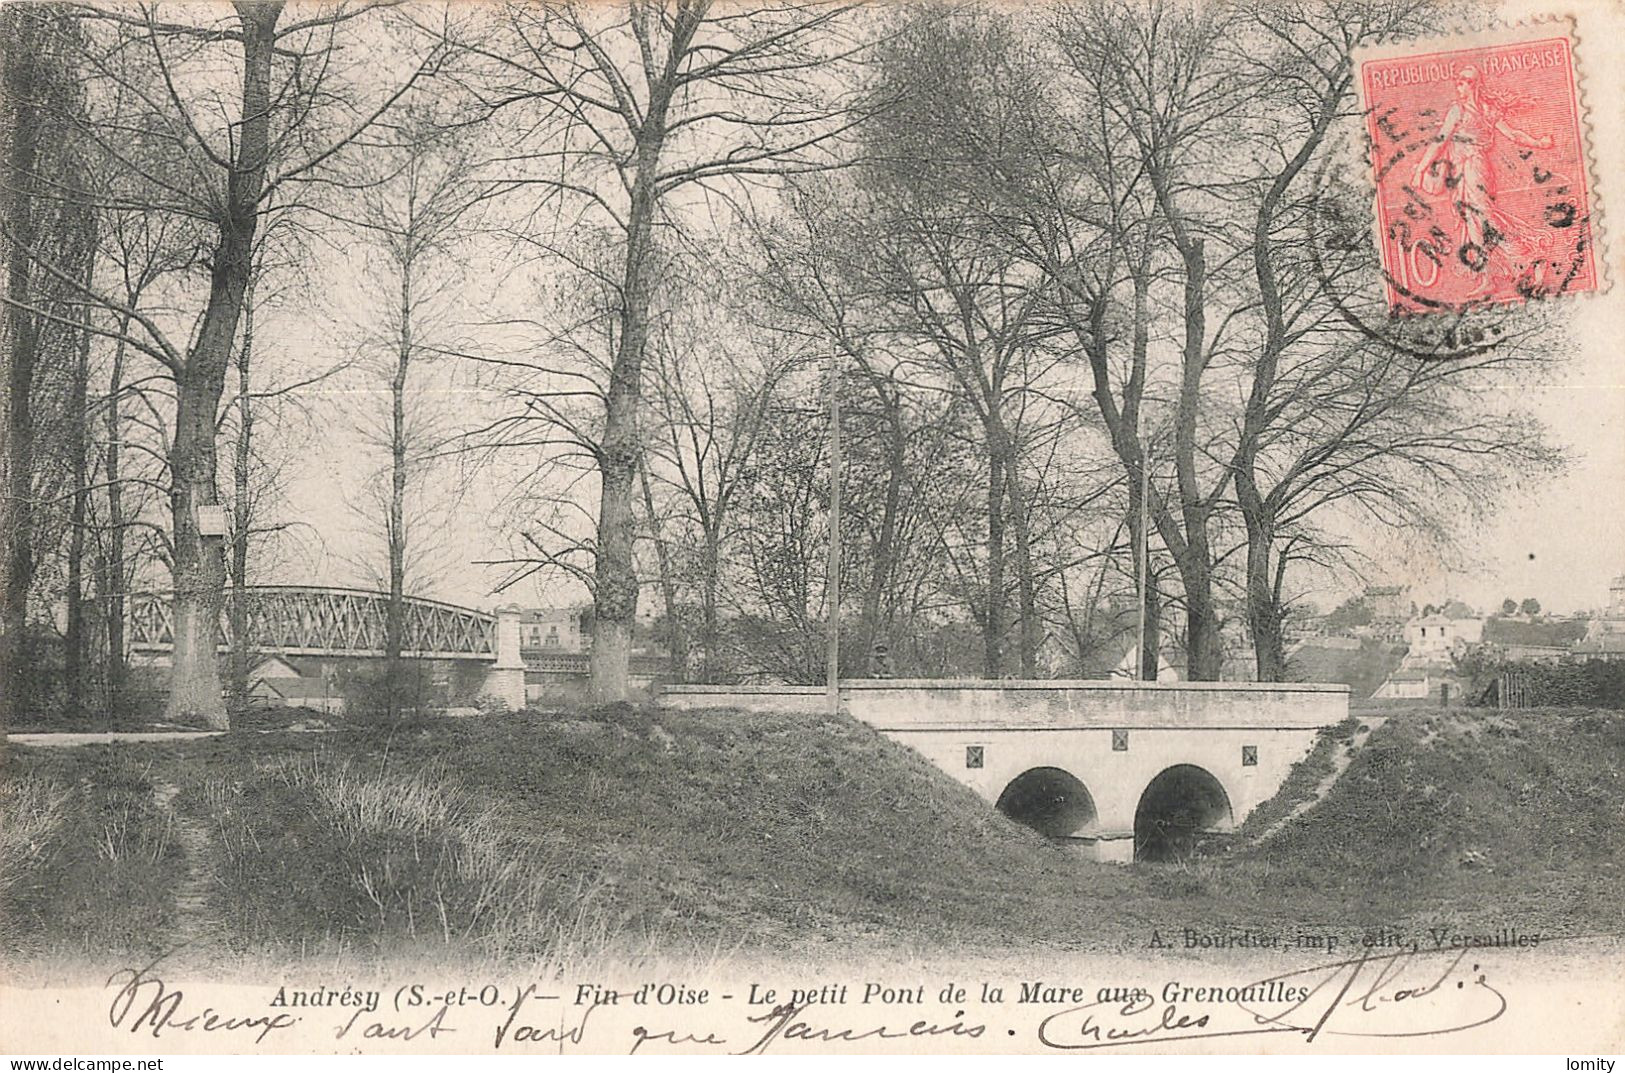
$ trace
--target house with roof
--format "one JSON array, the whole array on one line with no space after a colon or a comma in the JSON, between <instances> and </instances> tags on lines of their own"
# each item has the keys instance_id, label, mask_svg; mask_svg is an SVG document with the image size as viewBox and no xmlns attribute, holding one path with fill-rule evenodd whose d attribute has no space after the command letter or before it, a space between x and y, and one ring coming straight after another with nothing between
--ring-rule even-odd
<instances>
[{"instance_id":1,"label":"house with roof","mask_svg":"<svg viewBox=\"0 0 1625 1073\"><path fill-rule=\"evenodd\" d=\"M1408 619L1401 628L1405 647L1403 658L1372 694L1374 699L1445 699L1462 694L1466 682L1457 671L1457 659L1482 642L1487 623L1458 601L1450 601L1441 609Z\"/></svg>"},{"instance_id":2,"label":"house with roof","mask_svg":"<svg viewBox=\"0 0 1625 1073\"><path fill-rule=\"evenodd\" d=\"M1510 617L1488 619L1484 625L1482 645L1506 661L1520 663L1557 663L1572 658L1574 645L1585 633L1585 624L1577 620L1565 619L1525 621Z\"/></svg>"},{"instance_id":3,"label":"house with roof","mask_svg":"<svg viewBox=\"0 0 1625 1073\"><path fill-rule=\"evenodd\" d=\"M272 707L307 708L330 713L340 713L344 707L344 699L332 682L322 679L283 676L254 678L249 682L248 695L257 704Z\"/></svg>"},{"instance_id":4,"label":"house with roof","mask_svg":"<svg viewBox=\"0 0 1625 1073\"><path fill-rule=\"evenodd\" d=\"M1573 645L1571 651L1576 658L1614 662L1625 661L1625 574L1614 578L1611 584L1609 604L1604 612L1589 621L1584 636Z\"/></svg>"},{"instance_id":5,"label":"house with roof","mask_svg":"<svg viewBox=\"0 0 1625 1073\"><path fill-rule=\"evenodd\" d=\"M1404 640L1408 648L1407 660L1414 663L1452 662L1454 657L1482 641L1486 621L1477 617L1452 618L1441 611L1408 621L1404 627Z\"/></svg>"}]
</instances>

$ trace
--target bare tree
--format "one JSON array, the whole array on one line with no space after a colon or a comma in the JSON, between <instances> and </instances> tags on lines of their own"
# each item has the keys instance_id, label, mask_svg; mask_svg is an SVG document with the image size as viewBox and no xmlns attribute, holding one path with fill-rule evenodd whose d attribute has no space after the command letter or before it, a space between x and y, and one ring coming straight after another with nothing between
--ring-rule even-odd
<instances>
[{"instance_id":1,"label":"bare tree","mask_svg":"<svg viewBox=\"0 0 1625 1073\"><path fill-rule=\"evenodd\" d=\"M343 5L283 24L283 2L237 3L229 16L192 8L196 23L162 20L154 7L105 9L76 5L68 9L86 28L87 46L75 59L103 107L83 126L82 135L125 174L113 191L82 191L90 203L109 208L133 207L205 221L212 230L208 286L189 345L175 344L173 328L98 291L85 291L85 300L130 317L129 344L158 362L175 384L174 414L168 452L174 647L168 714L223 727L226 721L215 650L225 574L221 544L199 527L218 504L216 419L253 265L256 232L271 197L323 178L328 164L374 124L440 55L434 47L399 83L376 92L351 80L337 63L339 38L376 5ZM54 278L72 278L48 253L20 244L37 265ZM241 75L233 92L223 92L212 73L222 64ZM41 312L22 299L7 298L12 307ZM164 167L151 167L154 147L165 155Z\"/></svg>"},{"instance_id":2,"label":"bare tree","mask_svg":"<svg viewBox=\"0 0 1625 1073\"><path fill-rule=\"evenodd\" d=\"M938 584L949 574L950 537L959 519L980 517L969 501L981 493L961 444L963 413L955 393L926 374L907 329L910 319L895 312L896 292L876 284L883 275L876 268L879 225L852 226L864 203L860 187L836 177L814 176L796 180L786 209L773 219L753 222L760 260L762 318L792 346L831 351L843 375L842 438L846 446L843 524L863 537L843 539L843 581L861 592L856 652L870 674L884 670L873 661L877 642L906 664L915 659L916 619L948 598ZM986 600L985 588L977 584L967 603L974 608Z\"/></svg>"},{"instance_id":3,"label":"bare tree","mask_svg":"<svg viewBox=\"0 0 1625 1073\"><path fill-rule=\"evenodd\" d=\"M1550 462L1524 421L1496 419L1470 403L1453 418L1432 408L1453 383L1465 385L1488 368L1528 364L1529 353L1506 323L1481 324L1445 347L1372 316L1361 296L1375 280L1358 197L1337 188L1348 168L1336 135L1352 126L1352 53L1364 43L1414 31L1426 13L1415 3L1298 4L1258 14L1230 6L1132 8L1101 3L1062 9L1052 26L1082 102L1064 135L1035 154L1054 163L1026 171L1041 209L1024 221L1026 243L1059 284L1058 317L1070 324L1093 373L1095 402L1131 481L1147 463L1139 423L1158 392L1167 392L1172 489L1151 480L1150 516L1179 570L1190 676L1212 678L1219 672L1221 567L1238 545L1245 558L1243 591L1259 677L1271 680L1285 673L1280 627L1291 564L1328 561L1335 550L1322 525L1343 508L1414 524L1447 510L1439 496L1409 497L1406 489L1440 486L1443 474L1480 489L1493 468ZM1158 333L1178 346L1178 361L1162 381L1149 357ZM1078 181L1062 178L1070 154L1091 162ZM1122 290L1131 295L1126 323L1117 308Z\"/></svg>"},{"instance_id":4,"label":"bare tree","mask_svg":"<svg viewBox=\"0 0 1625 1073\"><path fill-rule=\"evenodd\" d=\"M650 346L654 436L649 446L653 471L680 504L676 516L698 541L696 569L700 610L699 639L703 681L718 682L722 674L720 589L723 581L725 544L734 520L732 509L751 472L757 447L783 379L797 364L799 354L781 355L768 350L776 340L754 339L740 326L718 333L718 317L712 312L701 324L684 318L666 322ZM732 345L706 340L720 337L732 340ZM750 353L758 346L766 353Z\"/></svg>"},{"instance_id":5,"label":"bare tree","mask_svg":"<svg viewBox=\"0 0 1625 1073\"><path fill-rule=\"evenodd\" d=\"M69 524L64 660L65 700L70 713L80 717L86 707L87 643L84 566L90 495L91 459L87 427L92 417L89 392L93 335L88 328L89 307L81 305L77 312L82 321L75 348L71 387L67 409L70 416L68 450L72 480L72 494ZM94 281L96 266L96 217L88 212L81 218L84 276L87 286Z\"/></svg>"},{"instance_id":6,"label":"bare tree","mask_svg":"<svg viewBox=\"0 0 1625 1073\"><path fill-rule=\"evenodd\" d=\"M1039 574L1033 555L1033 492L1028 455L1037 426L1045 425L1043 394L1064 356L1051 344L1057 328L1041 314L1051 303L1048 278L1009 238L1002 220L1012 212L1009 185L989 181L984 155L1008 164L1014 152L1031 140L1030 98L1039 92L1036 69L1019 37L1019 21L982 14L948 15L928 10L878 52L878 91L889 107L865 132L869 159L859 171L866 205L870 285L896 338L913 349L912 362L922 375L939 378L964 404L979 425L985 462L981 597L975 610L983 636L985 676L1005 674L1010 590L1016 595L1017 665L1023 677L1036 677L1042 626L1038 596Z\"/></svg>"},{"instance_id":7,"label":"bare tree","mask_svg":"<svg viewBox=\"0 0 1625 1073\"><path fill-rule=\"evenodd\" d=\"M406 610L414 528L409 498L422 496L421 480L453 433L443 426L447 415L423 381L425 364L454 351L455 340L447 338L448 306L458 297L459 251L470 235L469 213L482 199L483 188L475 181L475 162L442 117L414 101L382 132L388 141L380 150L389 161L386 177L363 192L354 222L369 247L382 255L369 272L385 310L383 330L366 349L378 351L372 366L387 388L390 412L381 427L367 433L387 451L388 462L383 482L385 574L389 597L384 642L388 687L387 708L392 716L401 706L397 691L404 681L401 654L406 641Z\"/></svg>"},{"instance_id":8,"label":"bare tree","mask_svg":"<svg viewBox=\"0 0 1625 1073\"><path fill-rule=\"evenodd\" d=\"M151 293L194 268L204 246L200 223L184 217L122 208L102 210L100 231L101 291L116 297L123 310L112 314L111 354L107 357L106 386L101 402L104 438L98 483L105 492L96 531L99 539L98 595L105 626L105 693L110 711L121 707L125 676L125 600L133 578L144 572L136 557L129 553L128 534L135 529L154 539L167 535L167 527L149 529L145 517L152 492L167 494L168 485L159 401L150 394L160 387L154 378L129 375L129 335L135 311L142 309ZM133 450L137 455L133 468L125 458ZM161 468L154 476L143 475L155 465Z\"/></svg>"},{"instance_id":9,"label":"bare tree","mask_svg":"<svg viewBox=\"0 0 1625 1073\"><path fill-rule=\"evenodd\" d=\"M228 692L240 704L247 698L255 640L251 630L249 586L252 577L271 572L279 543L301 525L276 516L297 431L309 419L298 393L331 377L341 366L290 377L275 365L275 345L267 346L255 328L298 287L296 270L309 254L285 215L269 214L257 237L254 264L244 295L240 334L233 358L235 390L217 418L217 436L231 442L231 492L228 502L228 578L230 594L226 609L232 641Z\"/></svg>"},{"instance_id":10,"label":"bare tree","mask_svg":"<svg viewBox=\"0 0 1625 1073\"><path fill-rule=\"evenodd\" d=\"M546 8L514 5L506 14L507 37L498 45L464 44L490 65L485 94L493 109L515 115L529 135L508 160L512 188L537 194L526 238L550 257L580 265L576 232L591 227L614 253L601 270L614 294L616 314L601 428L591 451L600 486L593 554L594 639L591 660L592 695L603 702L625 698L639 581L634 559L637 490L644 443L639 416L661 228L679 231L708 198L728 196L729 188L761 177L827 166L835 139L852 120L838 102L829 102L821 77L841 51L836 32L847 10L840 6L792 3L739 9L714 6L706 0L615 7L569 4Z\"/></svg>"}]
</instances>

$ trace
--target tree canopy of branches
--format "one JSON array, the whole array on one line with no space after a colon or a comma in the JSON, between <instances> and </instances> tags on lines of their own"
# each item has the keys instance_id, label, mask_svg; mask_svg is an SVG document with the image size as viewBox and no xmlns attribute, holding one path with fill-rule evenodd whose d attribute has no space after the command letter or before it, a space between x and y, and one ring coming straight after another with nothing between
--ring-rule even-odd
<instances>
[{"instance_id":1,"label":"tree canopy of branches","mask_svg":"<svg viewBox=\"0 0 1625 1073\"><path fill-rule=\"evenodd\" d=\"M326 181L333 159L358 140L439 54L433 46L397 80L355 79L356 70L338 61L344 35L377 13L373 4L343 5L285 16L284 2L240 3L231 10L64 7L80 28L83 45L73 63L88 86L89 107L75 131L112 180L105 189L87 190L73 178L56 183L57 196L77 196L102 211L132 210L193 220L207 229L206 289L187 298L194 316L164 320L132 307L101 286L78 284L79 303L122 318L120 328L99 328L155 361L175 387L167 459L170 506L169 552L173 587L174 654L168 705L171 717L225 725L216 650L225 568L207 520L217 502L217 415L252 273L256 231L274 198L290 207L303 188ZM58 253L21 240L17 246L44 275L65 282L75 278ZM8 305L46 319L67 320L24 299L7 297ZM190 331L190 342L176 342L181 325Z\"/></svg>"},{"instance_id":2,"label":"tree canopy of branches","mask_svg":"<svg viewBox=\"0 0 1625 1073\"><path fill-rule=\"evenodd\" d=\"M542 255L596 277L608 296L607 353L599 360L602 413L587 443L600 489L591 543L594 629L591 669L593 695L606 701L625 698L639 581L634 557L639 475L646 446L640 414L659 265L671 256L688 219L753 180L826 167L849 119L841 102L828 100L820 69L838 60L842 7L818 4L789 4L738 9L698 0L678 0L670 4L511 6L504 15L500 45L464 44L487 64L483 95L493 112L517 116L507 181L516 194L532 198L523 239ZM579 239L584 230L602 255L587 261ZM555 416L544 406L539 419Z\"/></svg>"}]
</instances>

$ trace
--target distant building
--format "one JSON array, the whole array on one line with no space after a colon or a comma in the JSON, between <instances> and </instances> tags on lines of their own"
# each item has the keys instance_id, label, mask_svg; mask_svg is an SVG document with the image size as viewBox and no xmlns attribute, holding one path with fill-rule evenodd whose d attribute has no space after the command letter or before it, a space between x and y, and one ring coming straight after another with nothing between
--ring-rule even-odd
<instances>
[{"instance_id":1,"label":"distant building","mask_svg":"<svg viewBox=\"0 0 1625 1073\"><path fill-rule=\"evenodd\" d=\"M250 685L248 695L257 703L272 707L290 707L307 708L332 713L344 710L344 698L333 690L330 683L323 680L297 677L255 679Z\"/></svg>"},{"instance_id":2,"label":"distant building","mask_svg":"<svg viewBox=\"0 0 1625 1073\"><path fill-rule=\"evenodd\" d=\"M588 608L582 607L556 608L529 608L522 612L520 619L520 650L552 654L569 654L584 653L590 649L590 636L584 624Z\"/></svg>"},{"instance_id":3,"label":"distant building","mask_svg":"<svg viewBox=\"0 0 1625 1073\"><path fill-rule=\"evenodd\" d=\"M284 656L270 655L251 668L248 675L248 697L259 704L275 707L303 707L332 713L343 710L344 702L331 674L323 673L324 665L309 666L313 661L303 661L308 665L303 667ZM315 673L306 673L314 668Z\"/></svg>"},{"instance_id":4,"label":"distant building","mask_svg":"<svg viewBox=\"0 0 1625 1073\"><path fill-rule=\"evenodd\" d=\"M1374 699L1406 699L1421 700L1430 699L1443 700L1462 697L1465 683L1448 669L1418 666L1401 668L1391 674L1373 695Z\"/></svg>"},{"instance_id":5,"label":"distant building","mask_svg":"<svg viewBox=\"0 0 1625 1073\"><path fill-rule=\"evenodd\" d=\"M1288 651L1287 676L1289 681L1324 683L1341 683L1349 686L1353 697L1359 699L1370 697L1400 663L1404 649L1400 646L1370 638L1320 637L1305 642Z\"/></svg>"},{"instance_id":6,"label":"distant building","mask_svg":"<svg viewBox=\"0 0 1625 1073\"><path fill-rule=\"evenodd\" d=\"M1609 604L1603 614L1590 620L1584 637L1572 646L1571 652L1576 658L1601 660L1610 662L1625 661L1625 574L1614 578L1611 584Z\"/></svg>"},{"instance_id":7,"label":"distant building","mask_svg":"<svg viewBox=\"0 0 1625 1073\"><path fill-rule=\"evenodd\" d=\"M1534 621L1511 617L1495 617L1485 621L1482 639L1484 648L1491 650L1498 658L1513 662L1559 662L1573 655L1575 645L1585 634L1587 627L1583 621L1572 619L1545 619Z\"/></svg>"},{"instance_id":8,"label":"distant building","mask_svg":"<svg viewBox=\"0 0 1625 1073\"><path fill-rule=\"evenodd\" d=\"M1456 668L1457 658L1482 642L1486 625L1485 620L1470 615L1470 609L1452 600L1444 609L1406 621L1400 629L1406 646L1404 657L1372 695L1378 699L1442 699L1461 696L1464 683ZM1456 617L1449 612L1469 612L1466 617Z\"/></svg>"},{"instance_id":9,"label":"distant building","mask_svg":"<svg viewBox=\"0 0 1625 1073\"><path fill-rule=\"evenodd\" d=\"M1477 618L1450 618L1441 612L1407 622L1404 627L1404 639L1409 649L1408 662L1429 662L1449 659L1454 655L1483 640L1484 620Z\"/></svg>"}]
</instances>

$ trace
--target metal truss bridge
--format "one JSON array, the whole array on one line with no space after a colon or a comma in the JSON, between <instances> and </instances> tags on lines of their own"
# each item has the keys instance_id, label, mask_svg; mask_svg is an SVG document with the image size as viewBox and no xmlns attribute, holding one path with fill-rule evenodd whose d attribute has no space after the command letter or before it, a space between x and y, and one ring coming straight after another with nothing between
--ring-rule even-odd
<instances>
[{"instance_id":1,"label":"metal truss bridge","mask_svg":"<svg viewBox=\"0 0 1625 1073\"><path fill-rule=\"evenodd\" d=\"M294 655L346 657L383 656L389 595L372 591L319 587L285 586L253 586L246 588L248 644L252 650ZM425 598L406 598L403 655L411 658L492 661L498 659L495 615ZM133 594L129 600L129 643L133 651L151 653L172 652L174 639L171 594ZM227 592L222 610L219 647L223 652L234 647L229 618L232 594Z\"/></svg>"}]
</instances>

